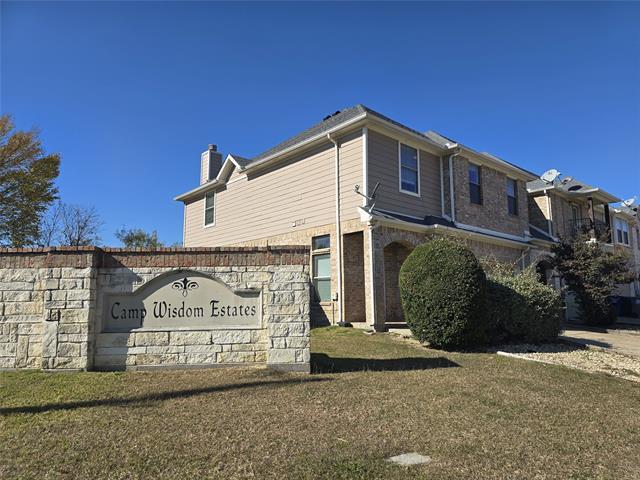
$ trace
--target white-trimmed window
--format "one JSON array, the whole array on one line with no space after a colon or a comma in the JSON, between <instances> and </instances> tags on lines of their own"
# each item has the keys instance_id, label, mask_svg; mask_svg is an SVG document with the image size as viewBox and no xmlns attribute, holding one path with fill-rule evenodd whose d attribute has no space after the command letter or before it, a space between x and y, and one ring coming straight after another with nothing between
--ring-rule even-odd
<instances>
[{"instance_id":1,"label":"white-trimmed window","mask_svg":"<svg viewBox=\"0 0 640 480\"><path fill-rule=\"evenodd\" d=\"M312 238L312 279L315 295L315 300L319 302L331 302L331 269L330 246L330 235L323 235Z\"/></svg>"},{"instance_id":2,"label":"white-trimmed window","mask_svg":"<svg viewBox=\"0 0 640 480\"><path fill-rule=\"evenodd\" d=\"M470 202L474 204L482 205L482 195L481 172L481 167L475 164L469 163L468 169Z\"/></svg>"},{"instance_id":3,"label":"white-trimmed window","mask_svg":"<svg viewBox=\"0 0 640 480\"><path fill-rule=\"evenodd\" d=\"M215 192L209 192L205 195L204 208L204 226L213 226L215 223Z\"/></svg>"},{"instance_id":4,"label":"white-trimmed window","mask_svg":"<svg viewBox=\"0 0 640 480\"><path fill-rule=\"evenodd\" d=\"M517 180L509 178L507 178L507 197L508 213L512 215L518 215L518 197Z\"/></svg>"},{"instance_id":5,"label":"white-trimmed window","mask_svg":"<svg viewBox=\"0 0 640 480\"><path fill-rule=\"evenodd\" d=\"M417 196L420 196L420 169L419 154L418 150L405 144L399 143L399 188L401 192Z\"/></svg>"},{"instance_id":6,"label":"white-trimmed window","mask_svg":"<svg viewBox=\"0 0 640 480\"><path fill-rule=\"evenodd\" d=\"M616 237L617 243L622 244L629 245L629 227L628 222L619 218L615 218Z\"/></svg>"}]
</instances>

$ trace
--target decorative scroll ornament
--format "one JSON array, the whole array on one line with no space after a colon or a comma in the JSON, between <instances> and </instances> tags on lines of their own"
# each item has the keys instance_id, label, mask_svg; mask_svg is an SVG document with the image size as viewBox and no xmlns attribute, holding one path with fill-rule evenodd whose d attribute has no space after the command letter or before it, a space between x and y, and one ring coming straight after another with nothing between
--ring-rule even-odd
<instances>
[{"instance_id":1,"label":"decorative scroll ornament","mask_svg":"<svg viewBox=\"0 0 640 480\"><path fill-rule=\"evenodd\" d=\"M189 291L197 289L199 286L197 282L192 280L188 280L185 276L182 280L178 280L173 282L172 289L181 291L183 297L187 296Z\"/></svg>"}]
</instances>

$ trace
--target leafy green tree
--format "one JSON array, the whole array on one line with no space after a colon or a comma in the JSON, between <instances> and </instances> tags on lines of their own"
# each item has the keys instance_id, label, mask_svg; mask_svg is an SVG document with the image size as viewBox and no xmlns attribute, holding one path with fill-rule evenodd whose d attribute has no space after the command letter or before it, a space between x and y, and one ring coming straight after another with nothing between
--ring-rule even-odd
<instances>
[{"instance_id":1,"label":"leafy green tree","mask_svg":"<svg viewBox=\"0 0 640 480\"><path fill-rule=\"evenodd\" d=\"M58 192L53 181L59 176L60 154L46 155L36 130L26 131L16 130L10 115L1 115L0 120L0 245L7 245L15 247L21 247L34 244L39 236L41 218L49 206L57 197Z\"/></svg>"},{"instance_id":2,"label":"leafy green tree","mask_svg":"<svg viewBox=\"0 0 640 480\"><path fill-rule=\"evenodd\" d=\"M551 247L554 254L553 264L562 276L569 290L574 293L582 321L590 325L609 325L615 321L615 313L610 302L610 298L614 291L617 284L628 282L632 280L632 274L628 266L628 257L621 251L605 249L603 242L590 240L585 234L569 241L564 241Z\"/></svg>"},{"instance_id":3,"label":"leafy green tree","mask_svg":"<svg viewBox=\"0 0 640 480\"><path fill-rule=\"evenodd\" d=\"M164 246L162 242L159 241L157 231L155 231L148 233L139 228L133 228L129 229L123 228L116 231L115 236L122 242L125 247L134 248L134 247L147 248L155 248Z\"/></svg>"}]
</instances>

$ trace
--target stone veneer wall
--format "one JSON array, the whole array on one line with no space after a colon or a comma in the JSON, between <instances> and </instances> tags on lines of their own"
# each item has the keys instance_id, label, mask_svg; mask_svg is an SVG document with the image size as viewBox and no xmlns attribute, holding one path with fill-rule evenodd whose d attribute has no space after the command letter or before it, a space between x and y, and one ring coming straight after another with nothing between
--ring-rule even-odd
<instances>
[{"instance_id":1,"label":"stone veneer wall","mask_svg":"<svg viewBox=\"0 0 640 480\"><path fill-rule=\"evenodd\" d=\"M309 252L307 247L274 247L121 249L86 247L70 247L27 249L0 249L0 368L83 369L116 369L167 366L247 364L264 363L279 369L309 371L309 345ZM145 327L126 333L101 333L101 316L103 296L108 293L133 292L162 273L179 269L187 269L215 276L233 288L259 288L262 292L262 324L257 328L170 328L154 329Z\"/></svg>"}]
</instances>

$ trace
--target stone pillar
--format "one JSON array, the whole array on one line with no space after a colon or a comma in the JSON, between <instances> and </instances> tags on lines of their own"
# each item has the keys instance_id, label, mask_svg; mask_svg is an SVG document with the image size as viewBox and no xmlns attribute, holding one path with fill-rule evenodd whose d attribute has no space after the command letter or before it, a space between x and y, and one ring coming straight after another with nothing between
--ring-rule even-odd
<instances>
[{"instance_id":1,"label":"stone pillar","mask_svg":"<svg viewBox=\"0 0 640 480\"><path fill-rule=\"evenodd\" d=\"M380 331L384 331L384 317L385 313L384 296L384 261L381 243L383 243L377 226L371 224L364 232L365 280L366 315L367 324L376 330Z\"/></svg>"},{"instance_id":2,"label":"stone pillar","mask_svg":"<svg viewBox=\"0 0 640 480\"><path fill-rule=\"evenodd\" d=\"M283 265L276 268L267 291L263 292L263 310L266 316L268 340L267 363L269 368L281 371L295 371L310 372L310 298L309 265L297 265L287 266Z\"/></svg>"},{"instance_id":3,"label":"stone pillar","mask_svg":"<svg viewBox=\"0 0 640 480\"><path fill-rule=\"evenodd\" d=\"M81 267L61 267L47 269L44 285L44 304L42 338L42 369L50 369L90 370L92 366L92 356L91 347L93 335L96 296L96 279L95 254L85 254Z\"/></svg>"}]
</instances>

